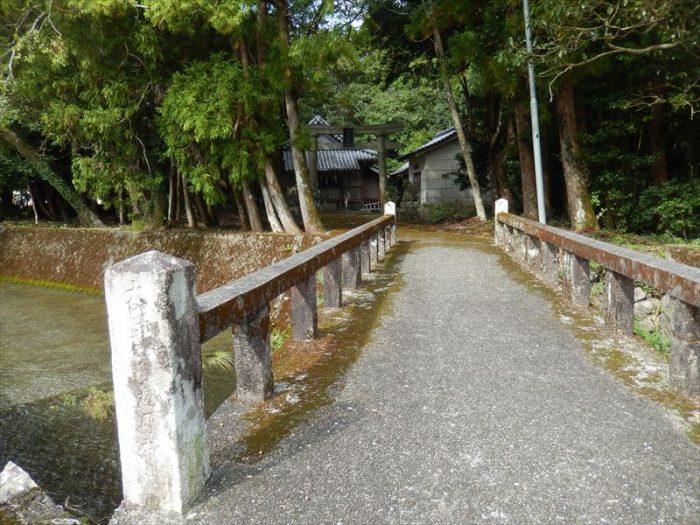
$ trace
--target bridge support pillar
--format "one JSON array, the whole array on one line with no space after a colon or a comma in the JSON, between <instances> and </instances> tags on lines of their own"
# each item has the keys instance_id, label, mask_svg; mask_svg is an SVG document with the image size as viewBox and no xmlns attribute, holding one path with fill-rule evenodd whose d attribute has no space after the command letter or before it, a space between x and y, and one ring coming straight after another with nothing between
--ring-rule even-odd
<instances>
[{"instance_id":1,"label":"bridge support pillar","mask_svg":"<svg viewBox=\"0 0 700 525\"><path fill-rule=\"evenodd\" d=\"M542 263L541 256L541 240L528 234L524 234L525 240L525 248L527 261L531 269L537 273L541 272Z\"/></svg>"},{"instance_id":2,"label":"bridge support pillar","mask_svg":"<svg viewBox=\"0 0 700 525\"><path fill-rule=\"evenodd\" d=\"M361 278L360 275L360 251L359 246L344 253L342 257L342 279L343 287L356 288Z\"/></svg>"},{"instance_id":3,"label":"bridge support pillar","mask_svg":"<svg viewBox=\"0 0 700 525\"><path fill-rule=\"evenodd\" d=\"M700 308L694 306L672 297L671 302L671 321L672 341L670 351L671 356L670 369L670 382L673 387L688 395L700 396Z\"/></svg>"},{"instance_id":4,"label":"bridge support pillar","mask_svg":"<svg viewBox=\"0 0 700 525\"><path fill-rule=\"evenodd\" d=\"M374 267L379 260L378 249L378 235L373 235L370 239L370 265Z\"/></svg>"},{"instance_id":5,"label":"bridge support pillar","mask_svg":"<svg viewBox=\"0 0 700 525\"><path fill-rule=\"evenodd\" d=\"M589 261L574 254L565 251L564 259L565 291L574 305L581 307L589 307L591 285L590 282L590 268Z\"/></svg>"},{"instance_id":6,"label":"bridge support pillar","mask_svg":"<svg viewBox=\"0 0 700 525\"><path fill-rule=\"evenodd\" d=\"M605 315L607 321L615 331L625 334L632 334L633 330L634 316L634 280L608 269L606 277L606 308Z\"/></svg>"},{"instance_id":7,"label":"bridge support pillar","mask_svg":"<svg viewBox=\"0 0 700 525\"><path fill-rule=\"evenodd\" d=\"M360 248L361 268L361 272L367 274L371 273L371 240L367 239L361 242Z\"/></svg>"},{"instance_id":8,"label":"bridge support pillar","mask_svg":"<svg viewBox=\"0 0 700 525\"><path fill-rule=\"evenodd\" d=\"M105 290L112 357L112 367L124 500L120 513L143 515L139 522L160 521L160 514L182 515L201 492L209 473L209 457L206 442L202 390L202 374L198 316L195 287L196 269L190 262L155 251L151 251L125 260L108 268L105 274Z\"/></svg>"},{"instance_id":9,"label":"bridge support pillar","mask_svg":"<svg viewBox=\"0 0 700 525\"><path fill-rule=\"evenodd\" d=\"M542 258L542 277L545 283L550 286L556 288L559 284L559 247L542 240L541 244Z\"/></svg>"},{"instance_id":10,"label":"bridge support pillar","mask_svg":"<svg viewBox=\"0 0 700 525\"><path fill-rule=\"evenodd\" d=\"M331 261L327 266L323 267L323 280L324 306L330 308L340 308L342 305L342 282L341 280L342 266L340 258Z\"/></svg>"},{"instance_id":11,"label":"bridge support pillar","mask_svg":"<svg viewBox=\"0 0 700 525\"><path fill-rule=\"evenodd\" d=\"M386 256L386 230L379 230L377 234L378 248L378 259Z\"/></svg>"},{"instance_id":12,"label":"bridge support pillar","mask_svg":"<svg viewBox=\"0 0 700 525\"><path fill-rule=\"evenodd\" d=\"M269 315L269 308L267 304L244 316L242 320L233 326L233 339L237 397L241 402L259 402L267 399L272 396L274 389L272 373L269 331L270 320Z\"/></svg>"},{"instance_id":13,"label":"bridge support pillar","mask_svg":"<svg viewBox=\"0 0 700 525\"><path fill-rule=\"evenodd\" d=\"M294 341L305 341L312 340L316 337L318 328L317 313L316 282L316 277L314 273L306 280L291 288L292 312L292 332Z\"/></svg>"}]
</instances>

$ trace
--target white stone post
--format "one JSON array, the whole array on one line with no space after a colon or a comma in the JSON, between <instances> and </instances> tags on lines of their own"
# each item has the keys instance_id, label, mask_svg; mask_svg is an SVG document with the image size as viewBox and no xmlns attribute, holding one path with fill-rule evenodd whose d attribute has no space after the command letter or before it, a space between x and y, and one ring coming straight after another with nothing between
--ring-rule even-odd
<instances>
[{"instance_id":1,"label":"white stone post","mask_svg":"<svg viewBox=\"0 0 700 525\"><path fill-rule=\"evenodd\" d=\"M496 200L495 205L494 215L495 237L495 241L496 245L501 246L505 243L504 233L505 233L504 229L505 227L498 219L498 213L508 213L508 200L504 198L500 199Z\"/></svg>"},{"instance_id":2,"label":"white stone post","mask_svg":"<svg viewBox=\"0 0 700 525\"><path fill-rule=\"evenodd\" d=\"M202 371L195 283L196 269L190 262L151 250L109 267L105 274L105 289L112 356L112 368L125 510L147 513L173 513L181 516L201 492L209 473L209 456L206 442L202 392Z\"/></svg>"},{"instance_id":3,"label":"white stone post","mask_svg":"<svg viewBox=\"0 0 700 525\"><path fill-rule=\"evenodd\" d=\"M384 205L384 215L391 215L395 218L392 224L389 228L388 243L390 247L396 244L397 240L396 231L396 221L397 223L396 205L394 202L390 201Z\"/></svg>"}]
</instances>

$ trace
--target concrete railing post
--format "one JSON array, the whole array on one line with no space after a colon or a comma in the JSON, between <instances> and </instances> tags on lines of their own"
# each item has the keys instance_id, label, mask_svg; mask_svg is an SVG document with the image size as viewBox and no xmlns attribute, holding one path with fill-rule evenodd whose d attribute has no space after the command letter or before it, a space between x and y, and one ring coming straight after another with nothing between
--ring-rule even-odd
<instances>
[{"instance_id":1,"label":"concrete railing post","mask_svg":"<svg viewBox=\"0 0 700 525\"><path fill-rule=\"evenodd\" d=\"M370 239L367 239L362 242L360 246L361 268L361 272L367 274L371 273L371 243Z\"/></svg>"},{"instance_id":2,"label":"concrete railing post","mask_svg":"<svg viewBox=\"0 0 700 525\"><path fill-rule=\"evenodd\" d=\"M243 402L258 402L266 400L272 396L274 389L272 370L269 327L270 326L269 307L265 304L247 315L232 327L233 333L234 358L237 398Z\"/></svg>"},{"instance_id":3,"label":"concrete railing post","mask_svg":"<svg viewBox=\"0 0 700 525\"><path fill-rule=\"evenodd\" d=\"M700 396L700 308L671 297L671 323L672 341L670 351L671 356L670 369L670 382L673 387L688 395Z\"/></svg>"},{"instance_id":4,"label":"concrete railing post","mask_svg":"<svg viewBox=\"0 0 700 525\"><path fill-rule=\"evenodd\" d=\"M613 330L625 334L632 334L634 322L634 280L608 269L606 276L606 294L605 313L606 319Z\"/></svg>"},{"instance_id":5,"label":"concrete railing post","mask_svg":"<svg viewBox=\"0 0 700 525\"><path fill-rule=\"evenodd\" d=\"M342 279L343 287L356 288L360 280L360 253L359 246L349 250L342 255Z\"/></svg>"},{"instance_id":6,"label":"concrete railing post","mask_svg":"<svg viewBox=\"0 0 700 525\"><path fill-rule=\"evenodd\" d=\"M525 233L525 246L527 261L529 265L535 272L540 273L542 265L541 242L539 238L526 234Z\"/></svg>"},{"instance_id":7,"label":"concrete railing post","mask_svg":"<svg viewBox=\"0 0 700 525\"><path fill-rule=\"evenodd\" d=\"M105 274L105 289L112 354L112 369L125 510L147 513L169 513L182 514L201 492L209 473L209 456L206 443L202 393L202 373L195 285L196 268L187 261L154 251L150 251L125 260L108 268Z\"/></svg>"},{"instance_id":8,"label":"concrete railing post","mask_svg":"<svg viewBox=\"0 0 700 525\"><path fill-rule=\"evenodd\" d=\"M317 316L316 278L314 273L309 278L291 288L292 310L292 327L293 339L297 341L305 341L312 340L316 337L318 325Z\"/></svg>"},{"instance_id":9,"label":"concrete railing post","mask_svg":"<svg viewBox=\"0 0 700 525\"><path fill-rule=\"evenodd\" d=\"M557 287L559 284L559 247L545 241L541 241L542 261L542 276L545 283L552 287Z\"/></svg>"},{"instance_id":10,"label":"concrete railing post","mask_svg":"<svg viewBox=\"0 0 700 525\"><path fill-rule=\"evenodd\" d=\"M342 268L341 259L339 258L329 263L323 269L323 282L324 306L330 308L340 308L342 305L342 278L341 280Z\"/></svg>"},{"instance_id":11,"label":"concrete railing post","mask_svg":"<svg viewBox=\"0 0 700 525\"><path fill-rule=\"evenodd\" d=\"M504 246L506 239L505 240L506 230L506 226L498 220L498 213L508 213L509 208L507 199L502 198L497 200L496 199L494 211L495 244L498 246Z\"/></svg>"},{"instance_id":12,"label":"concrete railing post","mask_svg":"<svg viewBox=\"0 0 700 525\"><path fill-rule=\"evenodd\" d=\"M384 206L384 215L393 215L394 219L391 225L387 229L388 238L388 242L389 246L395 245L397 241L396 228L397 217L396 210L396 205L393 201L388 201Z\"/></svg>"},{"instance_id":13,"label":"concrete railing post","mask_svg":"<svg viewBox=\"0 0 700 525\"><path fill-rule=\"evenodd\" d=\"M574 305L582 307L588 307L590 300L590 292L591 288L590 277L590 268L589 261L565 250L564 257L565 291Z\"/></svg>"},{"instance_id":14,"label":"concrete railing post","mask_svg":"<svg viewBox=\"0 0 700 525\"><path fill-rule=\"evenodd\" d=\"M378 259L386 256L386 233L384 229L382 229L377 232L378 250Z\"/></svg>"}]
</instances>

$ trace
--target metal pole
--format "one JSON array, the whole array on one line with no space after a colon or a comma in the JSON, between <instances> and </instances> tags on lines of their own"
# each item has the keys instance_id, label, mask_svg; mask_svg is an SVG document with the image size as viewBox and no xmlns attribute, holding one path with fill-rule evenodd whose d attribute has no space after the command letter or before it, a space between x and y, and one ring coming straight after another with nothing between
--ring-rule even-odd
<instances>
[{"instance_id":1,"label":"metal pole","mask_svg":"<svg viewBox=\"0 0 700 525\"><path fill-rule=\"evenodd\" d=\"M530 59L528 62L528 73L530 100L531 124L532 130L533 152L535 168L536 188L538 207L538 221L546 225L546 214L544 198L544 190L540 141L540 136L538 110L538 106L536 94L534 65ZM523 5L526 39L526 45L528 54L532 54L531 32L528 0L523 0Z\"/></svg>"}]
</instances>

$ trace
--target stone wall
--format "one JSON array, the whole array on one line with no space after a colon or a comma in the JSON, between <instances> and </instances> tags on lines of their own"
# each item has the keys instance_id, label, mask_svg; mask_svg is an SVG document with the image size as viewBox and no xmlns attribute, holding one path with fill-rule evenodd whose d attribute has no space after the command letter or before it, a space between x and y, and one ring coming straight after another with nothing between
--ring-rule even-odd
<instances>
[{"instance_id":1,"label":"stone wall","mask_svg":"<svg viewBox=\"0 0 700 525\"><path fill-rule=\"evenodd\" d=\"M104 269L110 265L142 252L154 249L193 262L198 269L197 292L201 293L264 267L323 240L320 236L292 236L281 234L220 233L193 231L159 231L135 232L113 229L102 229L7 227L0 225L0 275L22 279L45 280L102 290Z\"/></svg>"}]
</instances>

